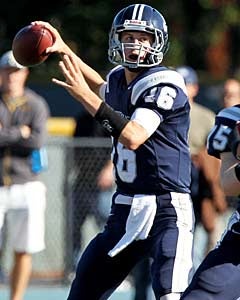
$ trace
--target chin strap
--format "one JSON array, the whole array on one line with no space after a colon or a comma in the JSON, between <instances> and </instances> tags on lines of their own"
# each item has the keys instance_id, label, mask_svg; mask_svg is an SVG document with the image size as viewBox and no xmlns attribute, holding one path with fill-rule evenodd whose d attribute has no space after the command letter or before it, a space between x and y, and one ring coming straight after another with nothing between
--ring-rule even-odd
<instances>
[{"instance_id":1,"label":"chin strap","mask_svg":"<svg viewBox=\"0 0 240 300\"><path fill-rule=\"evenodd\" d=\"M140 67L135 68L127 66L126 68L131 72L136 73L138 73L144 70L146 70L146 68Z\"/></svg>"},{"instance_id":2,"label":"chin strap","mask_svg":"<svg viewBox=\"0 0 240 300\"><path fill-rule=\"evenodd\" d=\"M180 300L181 294L179 293L170 293L172 294L168 294L161 297L160 298L159 300Z\"/></svg>"}]
</instances>

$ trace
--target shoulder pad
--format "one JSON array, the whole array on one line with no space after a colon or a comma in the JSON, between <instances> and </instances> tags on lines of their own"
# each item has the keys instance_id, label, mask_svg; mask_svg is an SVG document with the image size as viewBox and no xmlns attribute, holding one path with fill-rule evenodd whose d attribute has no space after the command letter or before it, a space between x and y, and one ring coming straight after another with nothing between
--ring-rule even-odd
<instances>
[{"instance_id":1,"label":"shoulder pad","mask_svg":"<svg viewBox=\"0 0 240 300\"><path fill-rule=\"evenodd\" d=\"M112 74L121 69L122 69L124 68L120 65L117 66L110 70L106 77L107 84L106 91L107 92L109 92L109 79Z\"/></svg>"},{"instance_id":2,"label":"shoulder pad","mask_svg":"<svg viewBox=\"0 0 240 300\"><path fill-rule=\"evenodd\" d=\"M131 98L131 102L134 106L135 105L140 95L146 90L162 83L166 83L174 85L178 87L187 95L186 87L184 81L183 77L177 72L173 70L165 70L163 71L156 72L145 77L139 80L133 87Z\"/></svg>"},{"instance_id":3,"label":"shoulder pad","mask_svg":"<svg viewBox=\"0 0 240 300\"><path fill-rule=\"evenodd\" d=\"M236 121L240 121L240 107L238 106L233 106L231 107L225 108L220 111L217 115L217 117L220 117L230 119Z\"/></svg>"}]
</instances>

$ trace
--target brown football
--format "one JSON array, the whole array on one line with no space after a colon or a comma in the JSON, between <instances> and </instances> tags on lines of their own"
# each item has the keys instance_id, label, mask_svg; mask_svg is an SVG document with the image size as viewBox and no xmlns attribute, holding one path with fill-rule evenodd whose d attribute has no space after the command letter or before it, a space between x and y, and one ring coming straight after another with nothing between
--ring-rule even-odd
<instances>
[{"instance_id":1,"label":"brown football","mask_svg":"<svg viewBox=\"0 0 240 300\"><path fill-rule=\"evenodd\" d=\"M45 49L53 45L54 39L50 31L43 26L39 25L28 25L17 32L13 40L12 47L13 54L17 62L22 65L28 67L37 65L43 62L47 59L49 55L45 53Z\"/></svg>"}]
</instances>

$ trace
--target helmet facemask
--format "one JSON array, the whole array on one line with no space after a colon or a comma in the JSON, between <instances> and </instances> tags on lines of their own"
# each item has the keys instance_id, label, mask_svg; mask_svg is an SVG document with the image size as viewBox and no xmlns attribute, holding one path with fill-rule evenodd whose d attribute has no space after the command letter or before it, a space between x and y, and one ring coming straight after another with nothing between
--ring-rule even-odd
<instances>
[{"instance_id":1,"label":"helmet facemask","mask_svg":"<svg viewBox=\"0 0 240 300\"><path fill-rule=\"evenodd\" d=\"M160 30L156 29L150 29L145 26L140 26L136 25L134 26L127 26L123 29L123 25L113 29L110 34L109 57L110 61L115 64L120 64L126 67L133 68L146 67L150 67L155 66L160 64L163 58L163 54L164 42L163 34ZM143 44L129 43L121 43L121 33L124 31L137 31L150 33L154 36L152 46L147 46ZM139 50L139 53L135 61L128 60L125 55L125 49L132 49ZM144 59L142 56L143 50L145 52Z\"/></svg>"}]
</instances>

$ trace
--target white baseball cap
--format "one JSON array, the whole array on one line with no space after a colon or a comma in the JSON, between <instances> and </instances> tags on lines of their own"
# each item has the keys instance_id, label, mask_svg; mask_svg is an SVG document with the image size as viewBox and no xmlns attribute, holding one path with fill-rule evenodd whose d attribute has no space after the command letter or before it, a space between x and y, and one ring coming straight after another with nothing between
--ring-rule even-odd
<instances>
[{"instance_id":1,"label":"white baseball cap","mask_svg":"<svg viewBox=\"0 0 240 300\"><path fill-rule=\"evenodd\" d=\"M177 68L176 67L176 71L182 75L186 84L198 84L198 76L196 72L192 67L188 66L181 66Z\"/></svg>"},{"instance_id":2,"label":"white baseball cap","mask_svg":"<svg viewBox=\"0 0 240 300\"><path fill-rule=\"evenodd\" d=\"M27 68L23 66L16 61L13 55L13 54L12 50L10 50L6 52L0 57L0 67L1 69L6 68L12 67L13 68L21 69L25 68Z\"/></svg>"}]
</instances>

